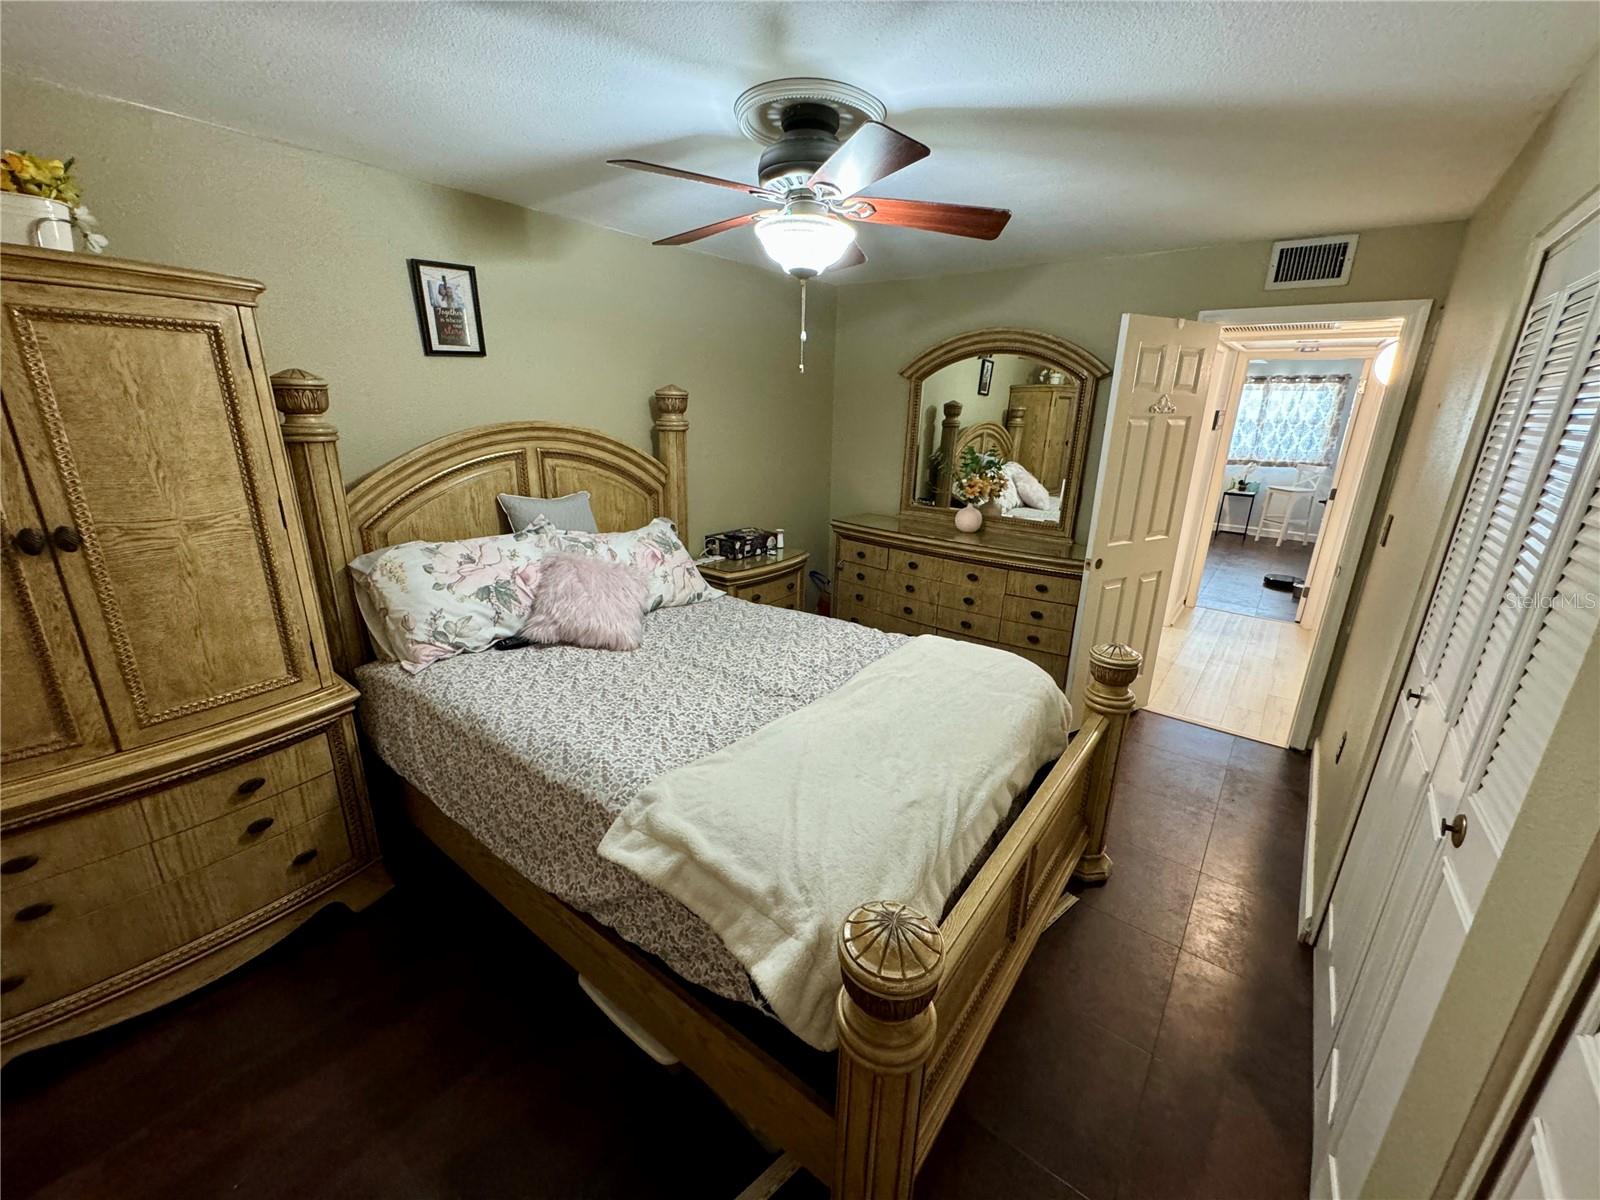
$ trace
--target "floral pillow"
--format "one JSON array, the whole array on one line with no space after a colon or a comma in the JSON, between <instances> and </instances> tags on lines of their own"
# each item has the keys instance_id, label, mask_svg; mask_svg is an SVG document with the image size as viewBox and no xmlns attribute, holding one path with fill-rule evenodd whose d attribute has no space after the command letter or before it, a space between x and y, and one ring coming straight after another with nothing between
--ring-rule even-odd
<instances>
[{"instance_id":1,"label":"floral pillow","mask_svg":"<svg viewBox=\"0 0 1600 1200\"><path fill-rule=\"evenodd\" d=\"M450 542L408 542L360 557L349 565L375 645L393 655L412 674L439 660L486 649L519 633L531 615L545 549L530 531Z\"/></svg>"},{"instance_id":2,"label":"floral pillow","mask_svg":"<svg viewBox=\"0 0 1600 1200\"><path fill-rule=\"evenodd\" d=\"M535 544L547 553L564 552L586 554L630 565L645 576L649 588L648 611L691 604L724 595L704 580L687 550L677 536L672 521L658 517L645 527L625 532L594 534L556 529L547 518L539 517L524 532L532 536Z\"/></svg>"}]
</instances>

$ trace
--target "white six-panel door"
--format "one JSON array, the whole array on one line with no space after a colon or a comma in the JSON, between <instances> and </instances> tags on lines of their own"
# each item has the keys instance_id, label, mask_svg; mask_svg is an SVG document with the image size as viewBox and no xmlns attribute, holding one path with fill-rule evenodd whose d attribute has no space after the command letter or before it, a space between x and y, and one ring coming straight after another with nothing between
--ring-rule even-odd
<instances>
[{"instance_id":1,"label":"white six-panel door","mask_svg":"<svg viewBox=\"0 0 1600 1200\"><path fill-rule=\"evenodd\" d=\"M1600 224L1592 214L1550 248L1521 328L1432 598L1403 697L1396 706L1318 942L1314 1053L1317 1076L1313 1195L1359 1195L1427 1029L1588 644L1596 635L1600 556Z\"/></svg>"},{"instance_id":2,"label":"white six-panel door","mask_svg":"<svg viewBox=\"0 0 1600 1200\"><path fill-rule=\"evenodd\" d=\"M1144 668L1132 688L1141 706L1148 698L1199 438L1221 326L1184 319L1123 314L1096 484L1085 569L1074 632L1072 696L1074 711L1081 713L1089 647L1109 641L1130 644L1144 654Z\"/></svg>"}]
</instances>

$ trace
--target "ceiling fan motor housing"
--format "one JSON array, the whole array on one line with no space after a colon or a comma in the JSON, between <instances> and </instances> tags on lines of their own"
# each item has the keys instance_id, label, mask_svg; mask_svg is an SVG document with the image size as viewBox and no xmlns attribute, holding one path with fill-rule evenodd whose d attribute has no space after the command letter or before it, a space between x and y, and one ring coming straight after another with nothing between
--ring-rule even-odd
<instances>
[{"instance_id":1,"label":"ceiling fan motor housing","mask_svg":"<svg viewBox=\"0 0 1600 1200\"><path fill-rule=\"evenodd\" d=\"M840 119L838 112L826 104L810 102L798 102L785 107L782 117L783 136L763 152L759 161L759 178L762 185L780 193L805 185L810 176L839 148L838 134Z\"/></svg>"}]
</instances>

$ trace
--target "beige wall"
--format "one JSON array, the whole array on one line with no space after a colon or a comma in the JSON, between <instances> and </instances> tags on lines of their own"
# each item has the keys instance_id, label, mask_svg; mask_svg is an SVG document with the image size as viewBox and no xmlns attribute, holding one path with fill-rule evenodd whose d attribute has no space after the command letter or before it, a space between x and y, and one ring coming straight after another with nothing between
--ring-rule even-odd
<instances>
[{"instance_id":1,"label":"beige wall","mask_svg":"<svg viewBox=\"0 0 1600 1200\"><path fill-rule=\"evenodd\" d=\"M1445 296L1465 227L1461 222L1363 232L1351 282L1340 288L1267 291L1263 288L1271 242L1230 244L1181 251L1092 260L958 276L852 286L838 289L838 325L834 364L834 403L831 507L834 516L897 510L906 391L898 370L930 346L957 334L986 327L1015 326L1047 332L1078 344L1108 363L1114 356L1122 312L1194 316L1203 309L1401 299L1438 299ZM1086 478L1093 480L1100 414L1098 408ZM1086 530L1090 505L1080 505L1079 541Z\"/></svg>"},{"instance_id":2,"label":"beige wall","mask_svg":"<svg viewBox=\"0 0 1600 1200\"><path fill-rule=\"evenodd\" d=\"M1470 223L1430 361L1415 402L1408 408L1398 453L1391 458L1375 529L1386 512L1396 515L1386 547L1378 550L1369 537L1347 617L1342 652L1325 690L1320 731L1318 797L1317 878L1330 878L1384 719L1379 700L1397 688L1414 642L1421 604L1430 589L1465 478L1465 461L1474 454L1487 413L1485 394L1494 390L1509 328L1520 318L1534 239L1600 183L1600 63L1592 63L1533 137ZM1346 746L1337 764L1333 752L1343 738Z\"/></svg>"},{"instance_id":3,"label":"beige wall","mask_svg":"<svg viewBox=\"0 0 1600 1200\"><path fill-rule=\"evenodd\" d=\"M690 515L693 534L745 524L786 527L791 543L821 549L826 528L833 315L832 291L813 289L807 374L796 372L798 289L783 276L555 218L340 159L7 75L0 96L0 133L6 146L77 158L87 198L118 255L241 274L267 284L258 317L270 370L302 366L329 379L346 471L351 479L430 437L478 423L516 419L547 419L587 424L649 449L649 395L661 384L676 383L690 391ZM424 357L406 269L408 256L466 263L477 268L487 354L482 360Z\"/></svg>"}]
</instances>

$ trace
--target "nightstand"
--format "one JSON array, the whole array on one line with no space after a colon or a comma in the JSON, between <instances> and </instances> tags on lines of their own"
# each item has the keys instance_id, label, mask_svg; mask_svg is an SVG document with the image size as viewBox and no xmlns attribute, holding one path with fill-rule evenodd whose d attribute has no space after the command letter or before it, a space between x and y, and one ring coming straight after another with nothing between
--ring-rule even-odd
<instances>
[{"instance_id":1,"label":"nightstand","mask_svg":"<svg viewBox=\"0 0 1600 1200\"><path fill-rule=\"evenodd\" d=\"M804 611L804 574L809 555L806 551L793 548L785 548L776 552L745 559L726 559L700 565L699 570L707 582L733 596L755 603Z\"/></svg>"}]
</instances>

